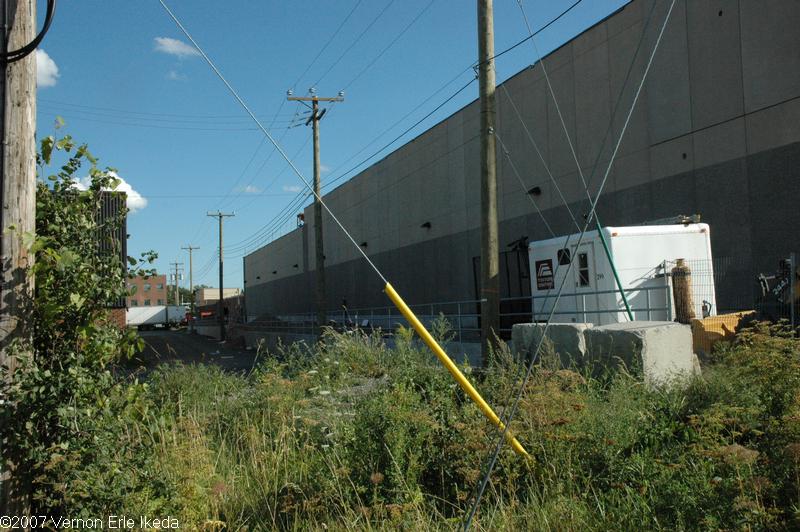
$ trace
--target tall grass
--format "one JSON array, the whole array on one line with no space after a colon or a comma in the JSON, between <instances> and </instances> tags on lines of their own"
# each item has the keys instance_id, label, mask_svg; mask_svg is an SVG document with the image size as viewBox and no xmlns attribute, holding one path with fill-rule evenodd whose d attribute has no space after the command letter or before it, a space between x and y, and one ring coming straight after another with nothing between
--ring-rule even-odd
<instances>
[{"instance_id":1,"label":"tall grass","mask_svg":"<svg viewBox=\"0 0 800 532\"><path fill-rule=\"evenodd\" d=\"M456 530L497 433L428 353L418 348L410 331L400 331L394 349L387 348L379 335L329 333L319 346L290 346L272 354L250 375L231 375L209 366L174 366L158 370L147 384L126 386L96 420L94 450L78 450L53 467L62 468L65 509L75 516L106 513L167 514L177 517L185 529ZM537 368L512 428L535 458L527 463L507 448L501 455L475 522L477 530L598 530L791 529L800 527L800 366L798 344L779 327L758 326L718 353L714 364L683 388L649 389L625 372L601 381L568 369ZM500 352L487 372L470 375L493 406L505 408L517 379L518 367L507 352Z\"/></svg>"}]
</instances>

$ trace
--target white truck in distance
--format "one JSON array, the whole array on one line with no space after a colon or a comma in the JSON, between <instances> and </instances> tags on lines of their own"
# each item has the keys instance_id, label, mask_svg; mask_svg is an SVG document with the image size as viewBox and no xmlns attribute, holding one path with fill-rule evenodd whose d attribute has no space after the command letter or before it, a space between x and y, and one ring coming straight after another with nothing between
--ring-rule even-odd
<instances>
[{"instance_id":1,"label":"white truck in distance","mask_svg":"<svg viewBox=\"0 0 800 532\"><path fill-rule=\"evenodd\" d=\"M674 317L670 272L678 259L684 259L692 271L692 288L695 313L698 317L717 314L709 226L701 223L616 227L606 227L602 229L627 297L635 320L672 321ZM594 230L586 233L578 248L579 233L530 243L529 250L533 321L546 321L553 309L559 288L563 281L564 287L553 315L553 322L570 323L579 322L600 325L628 321L623 300L618 290L610 263L604 251L598 232ZM566 280L568 265L574 256L574 262Z\"/></svg>"},{"instance_id":2,"label":"white truck in distance","mask_svg":"<svg viewBox=\"0 0 800 532\"><path fill-rule=\"evenodd\" d=\"M161 305L157 306L151 306L133 307L126 310L126 325L129 327L136 327L140 330L178 325L185 320L187 310L185 306L177 305L179 306L172 305L168 306Z\"/></svg>"}]
</instances>

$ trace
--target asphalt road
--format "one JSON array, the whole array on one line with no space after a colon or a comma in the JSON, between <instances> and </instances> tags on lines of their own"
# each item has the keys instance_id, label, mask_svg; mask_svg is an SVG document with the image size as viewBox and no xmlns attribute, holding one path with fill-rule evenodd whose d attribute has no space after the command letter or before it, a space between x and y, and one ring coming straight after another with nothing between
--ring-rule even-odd
<instances>
[{"instance_id":1,"label":"asphalt road","mask_svg":"<svg viewBox=\"0 0 800 532\"><path fill-rule=\"evenodd\" d=\"M185 330L155 330L138 332L140 336L145 342L146 346L143 352L137 355L134 359L123 364L121 368L124 372L147 372L151 371L160 365L179 361L188 364L215 364L228 371L248 371L252 368L256 358L256 351L243 349L239 347L230 347L211 338L189 333Z\"/></svg>"}]
</instances>

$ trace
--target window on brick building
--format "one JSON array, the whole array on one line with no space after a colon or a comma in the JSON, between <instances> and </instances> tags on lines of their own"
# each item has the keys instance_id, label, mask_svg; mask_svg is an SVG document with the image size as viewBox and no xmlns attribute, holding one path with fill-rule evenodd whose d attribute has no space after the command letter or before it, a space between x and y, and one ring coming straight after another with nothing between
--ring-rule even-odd
<instances>
[{"instance_id":1,"label":"window on brick building","mask_svg":"<svg viewBox=\"0 0 800 532\"><path fill-rule=\"evenodd\" d=\"M151 300L149 299L145 299L144 302L144 306L151 306Z\"/></svg>"}]
</instances>

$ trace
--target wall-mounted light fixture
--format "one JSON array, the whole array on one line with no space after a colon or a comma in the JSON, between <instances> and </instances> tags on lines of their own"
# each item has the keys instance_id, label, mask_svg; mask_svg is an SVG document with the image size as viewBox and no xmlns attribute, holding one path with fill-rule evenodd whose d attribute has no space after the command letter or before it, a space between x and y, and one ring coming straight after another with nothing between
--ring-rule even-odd
<instances>
[{"instance_id":1,"label":"wall-mounted light fixture","mask_svg":"<svg viewBox=\"0 0 800 532\"><path fill-rule=\"evenodd\" d=\"M431 229L431 222L429 221L427 221L420 225L422 226L419 227L427 229Z\"/></svg>"},{"instance_id":2,"label":"wall-mounted light fixture","mask_svg":"<svg viewBox=\"0 0 800 532\"><path fill-rule=\"evenodd\" d=\"M273 270L272 273L274 275L276 275L278 273L277 270Z\"/></svg>"},{"instance_id":3,"label":"wall-mounted light fixture","mask_svg":"<svg viewBox=\"0 0 800 532\"><path fill-rule=\"evenodd\" d=\"M368 247L368 243L365 241L361 243L360 246L364 248Z\"/></svg>"},{"instance_id":4,"label":"wall-mounted light fixture","mask_svg":"<svg viewBox=\"0 0 800 532\"><path fill-rule=\"evenodd\" d=\"M298 264L294 264L293 267L294 269L295 267L295 269L299 267L299 266Z\"/></svg>"},{"instance_id":5,"label":"wall-mounted light fixture","mask_svg":"<svg viewBox=\"0 0 800 532\"><path fill-rule=\"evenodd\" d=\"M535 186L530 189L526 192L530 195L535 196L540 196L542 192L540 187L539 186Z\"/></svg>"}]
</instances>

